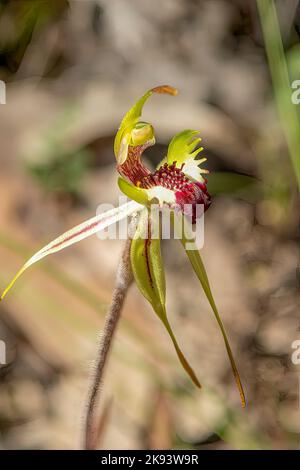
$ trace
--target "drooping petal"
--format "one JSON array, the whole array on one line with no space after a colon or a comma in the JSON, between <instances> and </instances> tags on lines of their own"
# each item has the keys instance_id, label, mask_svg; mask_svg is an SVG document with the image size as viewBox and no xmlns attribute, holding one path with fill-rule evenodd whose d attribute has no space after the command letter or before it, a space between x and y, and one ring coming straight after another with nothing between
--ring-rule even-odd
<instances>
[{"instance_id":1,"label":"drooping petal","mask_svg":"<svg viewBox=\"0 0 300 470\"><path fill-rule=\"evenodd\" d=\"M119 165L123 164L126 159L126 148L128 149L130 143L131 137L131 133L133 129L138 122L141 116L143 107L148 98L154 93L168 94L173 95L177 95L177 90L169 85L163 85L151 89L144 94L127 113L123 119L121 123L115 138L114 145L114 150L117 161ZM142 143L146 142L149 138L148 132L150 128L145 128L141 129L136 129L138 135L134 136L137 141L136 144L139 145ZM143 140L142 142L138 142L140 136L142 136Z\"/></svg>"},{"instance_id":2,"label":"drooping petal","mask_svg":"<svg viewBox=\"0 0 300 470\"><path fill-rule=\"evenodd\" d=\"M0 298L1 301L24 271L32 265L48 255L55 253L92 235L104 229L128 216L134 212L141 210L144 207L134 201L131 201L121 206L100 214L76 226L63 234L44 247L35 254L25 263L5 290Z\"/></svg>"},{"instance_id":3,"label":"drooping petal","mask_svg":"<svg viewBox=\"0 0 300 470\"><path fill-rule=\"evenodd\" d=\"M177 168L181 168L185 175L199 182L205 181L201 175L203 173L208 173L208 171L199 167L200 164L206 161L207 158L197 159L198 154L204 149L198 146L201 141L198 130L185 130L174 136L169 145L167 155L167 163L170 165L175 163Z\"/></svg>"},{"instance_id":4,"label":"drooping petal","mask_svg":"<svg viewBox=\"0 0 300 470\"><path fill-rule=\"evenodd\" d=\"M182 365L196 386L201 387L196 375L183 354L178 344L168 320L166 312L165 301L165 277L160 248L160 237L155 238L151 237L154 220L150 217L147 209L141 214L135 237L132 241L131 250L131 262L135 280L139 289L142 294L151 304L155 312L163 323L172 341L178 357Z\"/></svg>"},{"instance_id":5,"label":"drooping petal","mask_svg":"<svg viewBox=\"0 0 300 470\"><path fill-rule=\"evenodd\" d=\"M195 273L199 280L212 309L222 334L236 383L239 391L242 407L246 407L246 401L244 392L240 377L233 355L227 336L223 323L221 319L211 291L210 285L206 271L199 252L197 249L186 249L186 244L188 243L195 242L195 238L187 220L183 217L179 217L174 212L173 217L174 230L180 228L181 241L184 247ZM185 224L183 230L182 223Z\"/></svg>"}]
</instances>

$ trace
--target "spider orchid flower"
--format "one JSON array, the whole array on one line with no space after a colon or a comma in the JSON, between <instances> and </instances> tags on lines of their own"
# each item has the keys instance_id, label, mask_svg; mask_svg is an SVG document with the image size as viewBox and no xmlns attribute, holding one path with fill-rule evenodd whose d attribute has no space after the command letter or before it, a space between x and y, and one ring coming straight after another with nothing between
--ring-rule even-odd
<instances>
[{"instance_id":1,"label":"spider orchid flower","mask_svg":"<svg viewBox=\"0 0 300 470\"><path fill-rule=\"evenodd\" d=\"M207 274L198 250L188 248L188 242L195 241L195 234L192 228L198 217L197 206L201 205L203 212L209 208L211 201L206 185L206 179L203 175L209 172L199 166L207 159L198 157L203 148L199 146L201 139L197 130L185 130L176 135L170 142L166 156L153 172L141 160L143 152L149 147L155 144L154 130L151 124L140 120L144 104L153 93L177 95L177 90L167 85L156 87L146 92L142 97L127 113L122 121L115 138L114 148L117 164L117 170L120 175L118 182L119 189L131 200L121 206L98 215L73 228L60 236L33 255L23 266L2 294L1 301L22 273L29 267L46 256L55 253L96 233L136 213L139 215L131 245L131 265L136 283L141 293L149 302L169 334L180 362L196 386L201 387L199 380L181 350L170 325L166 311L166 296L165 277L160 245L160 237L152 237L153 226L158 224L158 234L160 229L160 219L154 219L150 209L155 204L168 211L175 231L184 221L185 229L180 231L180 240L205 293L220 328L239 392L242 406L246 404L244 392L225 330L217 309L211 290Z\"/></svg>"}]
</instances>

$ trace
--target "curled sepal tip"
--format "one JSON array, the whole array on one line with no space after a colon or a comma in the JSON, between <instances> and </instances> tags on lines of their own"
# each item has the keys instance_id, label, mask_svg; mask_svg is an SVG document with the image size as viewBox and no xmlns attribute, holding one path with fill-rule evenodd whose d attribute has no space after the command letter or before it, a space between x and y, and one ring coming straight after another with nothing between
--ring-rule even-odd
<instances>
[{"instance_id":1,"label":"curled sepal tip","mask_svg":"<svg viewBox=\"0 0 300 470\"><path fill-rule=\"evenodd\" d=\"M201 388L198 378L186 359L179 346L169 323L166 312L165 301L165 277L160 248L160 240L159 236L151 237L154 232L156 236L158 228L153 226L156 222L150 215L146 208L140 215L136 233L132 241L131 250L131 260L132 268L136 283L141 293L150 303L158 316L164 325L172 341L178 357L183 367L194 383L197 387Z\"/></svg>"},{"instance_id":2,"label":"curled sepal tip","mask_svg":"<svg viewBox=\"0 0 300 470\"><path fill-rule=\"evenodd\" d=\"M163 94L169 94L173 96L177 96L178 94L178 90L175 88L171 86L167 85L163 85L161 86L153 87L151 91L156 93Z\"/></svg>"},{"instance_id":3,"label":"curled sepal tip","mask_svg":"<svg viewBox=\"0 0 300 470\"><path fill-rule=\"evenodd\" d=\"M150 142L154 143L154 132L152 126L147 123L140 123L142 126L139 130L136 126L138 123L141 116L144 104L153 93L164 94L168 94L174 96L178 94L178 90L168 85L161 85L153 88L147 91L134 105L125 115L121 123L115 138L114 145L114 151L118 165L123 164L127 157L127 153L129 145L141 145L146 142Z\"/></svg>"}]
</instances>

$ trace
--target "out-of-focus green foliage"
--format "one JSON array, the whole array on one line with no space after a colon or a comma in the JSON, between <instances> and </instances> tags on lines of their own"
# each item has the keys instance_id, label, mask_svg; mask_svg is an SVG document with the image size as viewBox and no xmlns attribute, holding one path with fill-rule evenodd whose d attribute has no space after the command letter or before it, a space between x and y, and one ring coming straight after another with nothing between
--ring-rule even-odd
<instances>
[{"instance_id":1,"label":"out-of-focus green foliage","mask_svg":"<svg viewBox=\"0 0 300 470\"><path fill-rule=\"evenodd\" d=\"M42 145L37 161L31 162L29 159L27 166L29 172L36 180L46 194L58 195L63 197L68 195L75 201L81 200L81 185L85 175L88 170L91 157L90 151L84 148L74 148L66 144L68 130L77 117L77 109L71 108L66 108L42 138Z\"/></svg>"},{"instance_id":2,"label":"out-of-focus green foliage","mask_svg":"<svg viewBox=\"0 0 300 470\"><path fill-rule=\"evenodd\" d=\"M297 108L292 102L291 96L292 94L290 79L278 21L276 7L273 0L257 0L257 2L269 65L273 86L274 93L282 128L284 132L288 147L295 175L299 187L300 189L300 123Z\"/></svg>"},{"instance_id":3,"label":"out-of-focus green foliage","mask_svg":"<svg viewBox=\"0 0 300 470\"><path fill-rule=\"evenodd\" d=\"M293 85L293 81L300 80L300 45L296 44L289 50L288 50L286 54L287 64L291 81L291 85ZM299 104L295 106L296 110L298 113L298 118L300 122L300 106ZM296 89L292 88L291 92L296 91L294 90Z\"/></svg>"},{"instance_id":4,"label":"out-of-focus green foliage","mask_svg":"<svg viewBox=\"0 0 300 470\"><path fill-rule=\"evenodd\" d=\"M212 172L209 176L207 184L208 190L211 195L215 196L226 195L237 196L242 198L248 200L252 201L258 197L259 181L255 178L251 176L236 173L228 172Z\"/></svg>"},{"instance_id":5,"label":"out-of-focus green foliage","mask_svg":"<svg viewBox=\"0 0 300 470\"><path fill-rule=\"evenodd\" d=\"M38 182L44 191L48 193L63 195L69 195L76 200L80 198L80 186L83 178L88 168L89 152L85 150L65 151L59 153L59 149L56 154L47 161L43 163L29 164L28 168L31 174Z\"/></svg>"},{"instance_id":6,"label":"out-of-focus green foliage","mask_svg":"<svg viewBox=\"0 0 300 470\"><path fill-rule=\"evenodd\" d=\"M10 0L0 3L0 65L4 64L11 72L15 72L18 68L20 64L33 35L38 32L48 24L55 20L68 8L69 4L68 0L43 0L9 1Z\"/></svg>"}]
</instances>

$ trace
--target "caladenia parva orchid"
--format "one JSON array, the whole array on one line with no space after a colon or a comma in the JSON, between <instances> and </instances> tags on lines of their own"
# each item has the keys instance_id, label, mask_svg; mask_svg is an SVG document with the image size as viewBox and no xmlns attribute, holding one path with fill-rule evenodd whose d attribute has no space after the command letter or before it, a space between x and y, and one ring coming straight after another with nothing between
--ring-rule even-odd
<instances>
[{"instance_id":1,"label":"caladenia parva orchid","mask_svg":"<svg viewBox=\"0 0 300 470\"><path fill-rule=\"evenodd\" d=\"M169 322L166 311L166 293L164 267L161 255L160 238L151 236L154 228L160 230L160 219L153 216L152 208L154 204L163 210L168 210L174 230L180 233L180 241L200 282L221 330L225 345L240 395L242 406L246 403L242 385L229 343L212 294L207 274L198 249L189 249L188 242L195 241L193 226L198 216L197 207L201 206L203 212L209 208L211 201L206 185L206 180L202 175L209 172L199 166L207 159L198 157L203 148L199 146L200 141L199 132L194 130L185 130L176 135L171 141L166 155L156 169L152 171L145 166L141 159L143 152L155 143L154 130L151 124L141 121L142 110L145 103L153 93L176 95L177 90L169 86L159 86L148 91L142 97L128 112L123 119L115 137L114 150L117 162L117 169L120 175L118 182L120 190L131 200L121 206L98 215L71 229L47 245L31 257L19 271L2 295L1 301L18 278L26 269L38 261L108 227L113 224L133 214L138 214L130 249L130 259L135 281L142 294L150 303L165 327L172 341L180 362L196 386L201 387L198 378L180 349ZM184 230L178 230L184 222Z\"/></svg>"}]
</instances>

